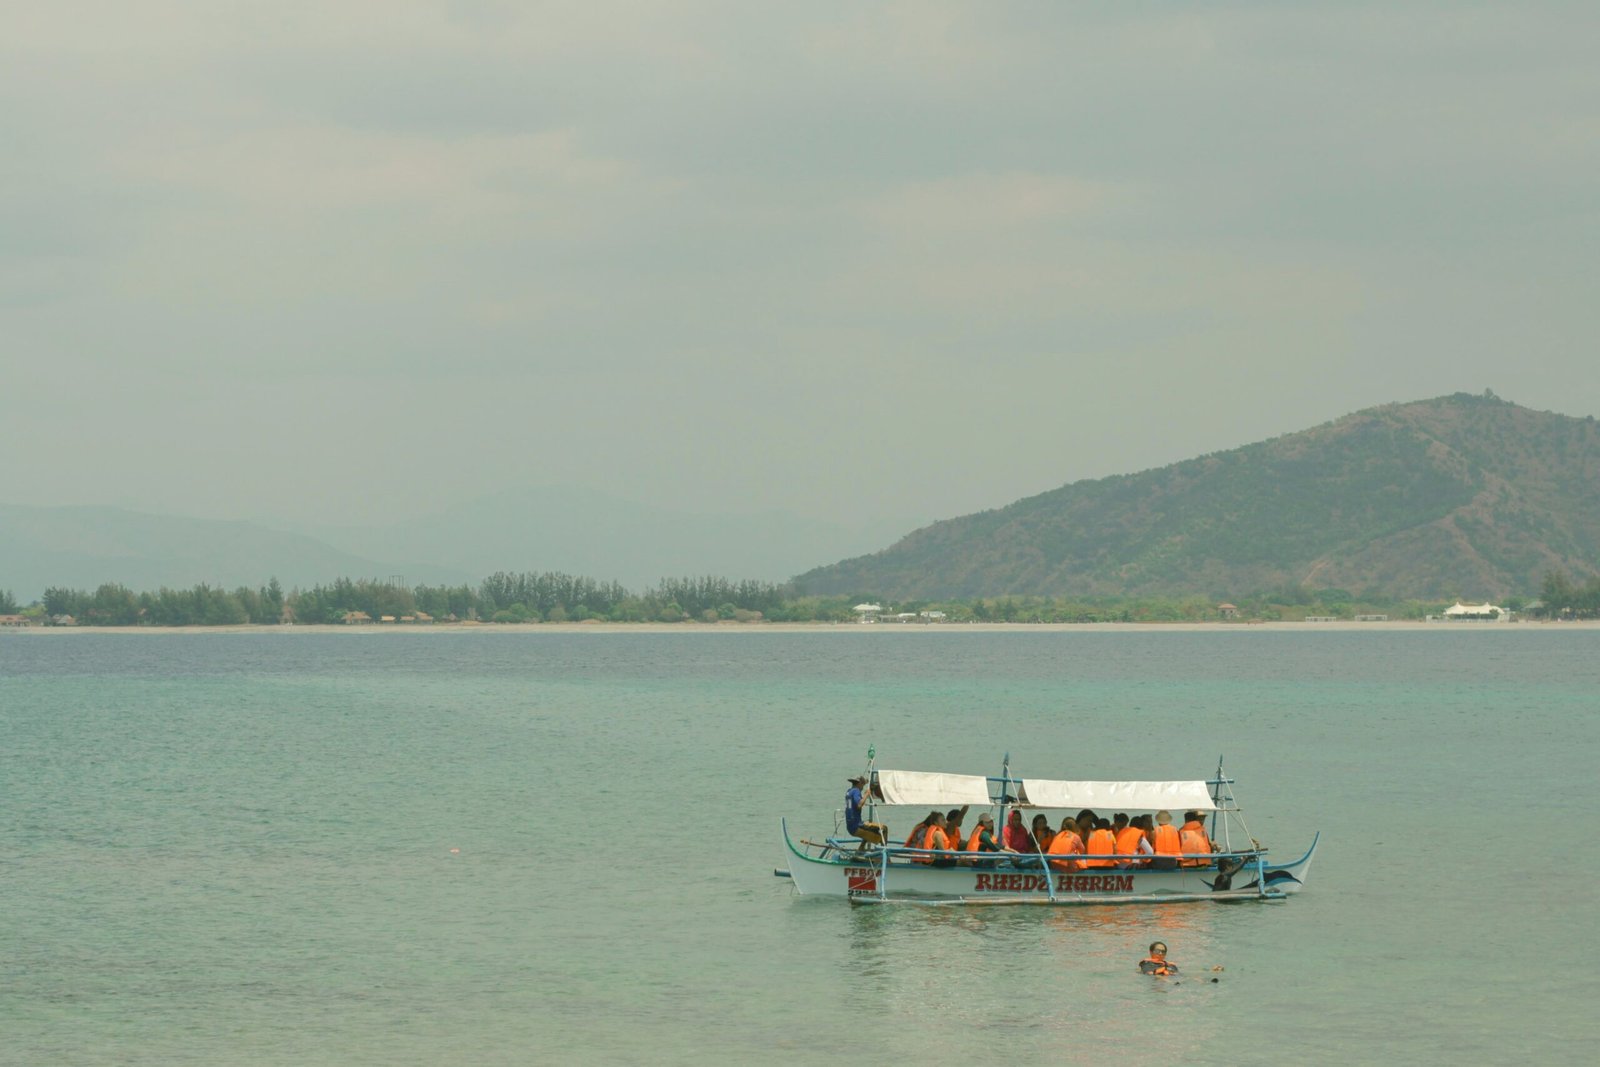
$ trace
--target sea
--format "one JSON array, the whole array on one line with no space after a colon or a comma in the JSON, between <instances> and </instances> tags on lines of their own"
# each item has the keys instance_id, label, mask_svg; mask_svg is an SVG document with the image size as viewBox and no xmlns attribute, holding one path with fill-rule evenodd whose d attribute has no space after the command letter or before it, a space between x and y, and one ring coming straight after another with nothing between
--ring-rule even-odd
<instances>
[{"instance_id":1,"label":"sea","mask_svg":"<svg viewBox=\"0 0 1600 1067\"><path fill-rule=\"evenodd\" d=\"M0 634L0 1063L26 1065L937 1063L1595 1063L1600 1036L1597 889L1600 885L1600 630L1525 625L1369 630L1203 629L724 628L675 631L94 632ZM1205 779L1224 760L1251 834L1286 860L1323 835L1305 890L1284 902L1058 907L865 906L796 895L782 868L781 818L800 836L826 835L872 748L880 767L982 773L1077 779ZM1152 939L1167 941L1180 979L1142 977L1135 968ZM898 833L922 814L893 809L887 819Z\"/></svg>"}]
</instances>

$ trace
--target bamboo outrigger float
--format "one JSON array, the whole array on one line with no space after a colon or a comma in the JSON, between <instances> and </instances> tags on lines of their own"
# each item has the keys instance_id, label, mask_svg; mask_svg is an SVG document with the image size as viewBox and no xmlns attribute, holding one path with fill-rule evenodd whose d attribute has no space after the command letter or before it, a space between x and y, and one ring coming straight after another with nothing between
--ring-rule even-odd
<instances>
[{"instance_id":1,"label":"bamboo outrigger float","mask_svg":"<svg viewBox=\"0 0 1600 1067\"><path fill-rule=\"evenodd\" d=\"M1196 811L1208 816L1212 853L1183 855L1194 865L1156 870L1149 855L1103 855L996 852L935 852L893 845L864 847L836 823L834 835L821 842L791 839L785 819L781 828L789 866L774 873L790 878L799 894L844 897L855 903L994 904L1046 905L1258 900L1281 900L1303 888L1321 834L1298 860L1281 864L1268 862L1268 850L1250 837L1220 760L1215 776L1209 780L1098 782L1013 778L1006 758L1000 777L878 770L870 748L863 816L871 822L876 806L941 809L967 806L995 811L996 828L1005 826L1008 810ZM1090 860L1114 862L1115 866L1065 870Z\"/></svg>"}]
</instances>

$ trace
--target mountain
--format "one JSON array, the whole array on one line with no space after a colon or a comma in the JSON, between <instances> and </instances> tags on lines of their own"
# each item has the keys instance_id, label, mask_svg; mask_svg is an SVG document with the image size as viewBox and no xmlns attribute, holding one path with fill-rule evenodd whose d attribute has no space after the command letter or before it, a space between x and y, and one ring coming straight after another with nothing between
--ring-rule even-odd
<instances>
[{"instance_id":1,"label":"mountain","mask_svg":"<svg viewBox=\"0 0 1600 1067\"><path fill-rule=\"evenodd\" d=\"M349 552L382 558L425 560L479 577L499 571L557 571L619 582L640 591L666 577L716 575L730 578L782 581L819 560L865 550L891 534L888 527L859 528L779 511L700 513L651 506L584 489L549 487L512 490L472 500L441 512L411 516L382 526L306 527L303 531Z\"/></svg>"},{"instance_id":2,"label":"mountain","mask_svg":"<svg viewBox=\"0 0 1600 1067\"><path fill-rule=\"evenodd\" d=\"M33 507L0 504L0 588L8 589L26 603L51 586L92 589L105 582L119 583L139 591L168 587L185 588L204 582L228 588L260 586L275 575L285 587L306 586L340 577L383 577L404 572L411 581L463 581L471 577L440 568L403 567L339 550L308 536L271 529L256 524L148 514L106 507Z\"/></svg>"},{"instance_id":3,"label":"mountain","mask_svg":"<svg viewBox=\"0 0 1600 1067\"><path fill-rule=\"evenodd\" d=\"M1600 429L1593 420L1530 410L1488 395L1463 394L1368 409L1302 432L1134 474L1077 482L1000 508L932 524L880 552L810 571L796 579L807 592L921 599L1006 595L1180 595L1237 596L1289 586L1344 589L1360 596L1433 599L1498 597L1536 592L1550 568L1588 577L1600 566Z\"/></svg>"}]
</instances>

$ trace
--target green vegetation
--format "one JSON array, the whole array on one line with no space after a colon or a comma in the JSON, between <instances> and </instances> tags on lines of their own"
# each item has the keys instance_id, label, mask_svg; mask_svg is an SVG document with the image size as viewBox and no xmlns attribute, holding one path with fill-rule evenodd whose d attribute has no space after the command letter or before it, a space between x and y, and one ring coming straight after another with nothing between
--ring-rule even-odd
<instances>
[{"instance_id":1,"label":"green vegetation","mask_svg":"<svg viewBox=\"0 0 1600 1067\"><path fill-rule=\"evenodd\" d=\"M50 619L71 618L78 625L111 626L153 625L158 626L274 624L282 620L285 597L275 578L259 590L240 588L230 592L203 583L186 590L162 588L157 591L137 593L117 583L102 584L93 593L58 587L47 588L41 602L44 615Z\"/></svg>"},{"instance_id":2,"label":"green vegetation","mask_svg":"<svg viewBox=\"0 0 1600 1067\"><path fill-rule=\"evenodd\" d=\"M1583 584L1576 583L1566 574L1554 571L1547 573L1542 587L1540 603L1532 610L1534 614L1546 618L1564 618L1587 619L1600 618L1600 576L1593 577Z\"/></svg>"},{"instance_id":3,"label":"green vegetation","mask_svg":"<svg viewBox=\"0 0 1600 1067\"><path fill-rule=\"evenodd\" d=\"M53 587L29 612L88 625L153 626L345 622L349 620L524 622L841 622L855 620L854 604L869 600L909 619L1029 623L1272 620L1380 615L1409 620L1440 612L1453 601L1491 598L1516 612L1529 590L1542 588L1536 612L1552 618L1600 616L1600 430L1594 421L1530 411L1492 396L1461 395L1370 409L1303 432L1146 472L1073 484L996 510L934 524L880 553L815 570L787 585L709 578L666 579L645 592L561 573L496 573L474 586L416 586L347 579L286 593L275 580L258 589L209 587L137 593L112 583L90 592ZM0 591L0 614L17 614L15 597Z\"/></svg>"},{"instance_id":4,"label":"green vegetation","mask_svg":"<svg viewBox=\"0 0 1600 1067\"><path fill-rule=\"evenodd\" d=\"M10 589L0 589L0 615L12 615L20 613L21 608Z\"/></svg>"},{"instance_id":5,"label":"green vegetation","mask_svg":"<svg viewBox=\"0 0 1600 1067\"><path fill-rule=\"evenodd\" d=\"M933 524L881 552L817 569L795 579L798 589L821 595L868 588L899 599L966 598L1007 594L1073 598L1138 597L1232 599L1238 590L1341 587L1366 600L1498 598L1535 587L1552 561L1581 572L1600 554L1600 432L1594 421L1531 411L1492 396L1461 395L1370 409L1306 431L1136 474L1075 483L998 509Z\"/></svg>"},{"instance_id":6,"label":"green vegetation","mask_svg":"<svg viewBox=\"0 0 1600 1067\"><path fill-rule=\"evenodd\" d=\"M823 597L801 595L791 586L708 577L665 580L640 594L616 584L551 572L514 574L501 572L474 586L404 586L382 581L341 578L329 584L285 593L275 578L260 588L228 591L203 584L184 590L133 591L119 584L104 584L93 592L53 587L28 611L45 621L70 619L79 626L190 626L406 622L562 623L579 622L713 624L723 622L855 622L858 602L882 602L884 622L1019 623L1298 621L1310 617L1352 619L1359 615L1385 615L1397 619L1417 619L1440 612L1449 602L1359 597L1337 588L1312 590L1291 586L1241 597L1226 605L1202 596L1080 597L1000 596L888 602L870 593ZM1593 615L1600 600L1600 578L1580 588L1554 573L1545 581L1545 605L1560 605L1550 615ZM1512 597L1506 605L1519 610L1522 599Z\"/></svg>"},{"instance_id":7,"label":"green vegetation","mask_svg":"<svg viewBox=\"0 0 1600 1067\"><path fill-rule=\"evenodd\" d=\"M849 604L793 601L787 587L754 581L735 582L713 577L665 580L657 587L637 595L618 584L549 572L492 575L477 586L404 586L382 581L341 578L330 584L285 593L275 578L259 589L241 587L230 592L201 583L191 589L137 592L110 582L92 592L59 587L47 589L38 607L43 616L89 626L207 626L293 622L305 624L343 623L352 615L372 621L479 621L503 623L597 621L619 622L756 621L766 618L849 618Z\"/></svg>"}]
</instances>

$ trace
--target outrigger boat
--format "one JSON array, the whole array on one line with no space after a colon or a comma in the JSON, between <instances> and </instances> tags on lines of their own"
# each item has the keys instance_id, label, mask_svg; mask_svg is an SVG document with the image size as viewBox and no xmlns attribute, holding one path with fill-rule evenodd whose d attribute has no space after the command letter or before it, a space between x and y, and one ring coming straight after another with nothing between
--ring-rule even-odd
<instances>
[{"instance_id":1,"label":"outrigger boat","mask_svg":"<svg viewBox=\"0 0 1600 1067\"><path fill-rule=\"evenodd\" d=\"M821 842L791 839L785 819L781 825L789 866L773 873L790 878L799 894L849 898L853 903L1000 904L1059 904L1160 903L1195 901L1281 900L1303 888L1321 834L1317 834L1303 856L1283 865L1268 862L1268 849L1250 836L1220 760L1214 778L1194 781L1067 781L1012 777L1008 753L1000 777L878 769L870 748L863 818L871 822L876 806L943 810L967 806L996 812L996 827L1004 827L1010 808L1074 812L1087 808L1097 812L1196 811L1208 817L1213 853L1183 855L1194 865L1154 870L1149 855L1022 854L1007 852L932 852L910 847L866 845L846 834L836 818L834 834ZM1086 860L1111 860L1118 866L1078 869Z\"/></svg>"}]
</instances>

